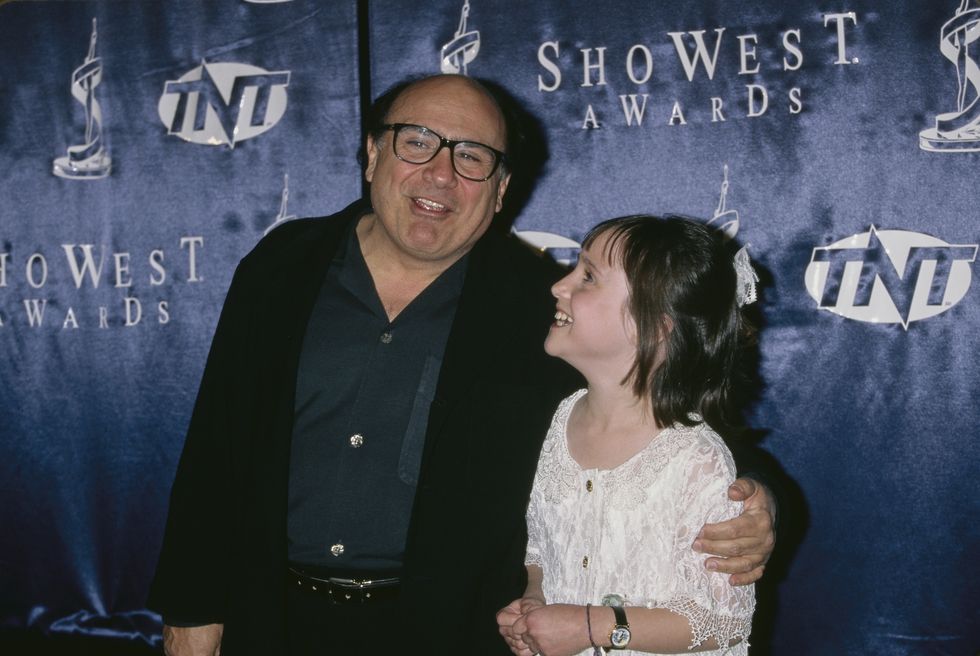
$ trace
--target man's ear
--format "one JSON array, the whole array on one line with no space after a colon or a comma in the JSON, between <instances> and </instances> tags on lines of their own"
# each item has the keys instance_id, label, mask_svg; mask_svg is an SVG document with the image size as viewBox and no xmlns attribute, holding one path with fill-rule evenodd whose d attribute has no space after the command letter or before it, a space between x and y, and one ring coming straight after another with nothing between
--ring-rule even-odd
<instances>
[{"instance_id":1,"label":"man's ear","mask_svg":"<svg viewBox=\"0 0 980 656\"><path fill-rule=\"evenodd\" d=\"M511 176L509 172L500 182L497 190L496 207L495 212L501 212L503 201Z\"/></svg>"},{"instance_id":2,"label":"man's ear","mask_svg":"<svg viewBox=\"0 0 980 656\"><path fill-rule=\"evenodd\" d=\"M372 182L374 172L377 162L378 153L375 147L375 141L372 135L368 135L366 139L366 149L367 163L364 175L368 183Z\"/></svg>"}]
</instances>

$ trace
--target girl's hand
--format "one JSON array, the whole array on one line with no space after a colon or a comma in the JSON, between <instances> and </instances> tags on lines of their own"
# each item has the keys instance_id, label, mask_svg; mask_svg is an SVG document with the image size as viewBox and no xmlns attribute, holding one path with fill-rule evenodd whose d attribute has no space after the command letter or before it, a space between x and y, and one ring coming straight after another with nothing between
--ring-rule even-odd
<instances>
[{"instance_id":1,"label":"girl's hand","mask_svg":"<svg viewBox=\"0 0 980 656\"><path fill-rule=\"evenodd\" d=\"M519 600L520 602L520 613L523 615L535 609L546 605L543 599L535 597L530 597L526 596Z\"/></svg>"},{"instance_id":2,"label":"girl's hand","mask_svg":"<svg viewBox=\"0 0 980 656\"><path fill-rule=\"evenodd\" d=\"M565 656L577 653L591 646L586 625L586 608L582 606L563 604L539 605L517 619L512 626L513 633L529 648L531 654L538 653L544 656Z\"/></svg>"},{"instance_id":3,"label":"girl's hand","mask_svg":"<svg viewBox=\"0 0 980 656\"><path fill-rule=\"evenodd\" d=\"M520 598L513 601L499 611L496 616L499 631L511 651L518 656L533 656L533 653L529 648L521 639L516 636L513 630L513 626L516 621L521 618L523 612L521 609L524 599Z\"/></svg>"}]
</instances>

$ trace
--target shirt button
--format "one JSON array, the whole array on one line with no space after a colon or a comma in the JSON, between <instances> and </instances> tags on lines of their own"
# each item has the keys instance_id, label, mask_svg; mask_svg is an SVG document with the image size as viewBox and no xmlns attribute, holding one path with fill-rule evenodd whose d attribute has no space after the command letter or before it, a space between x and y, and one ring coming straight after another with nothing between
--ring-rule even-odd
<instances>
[{"instance_id":1,"label":"shirt button","mask_svg":"<svg viewBox=\"0 0 980 656\"><path fill-rule=\"evenodd\" d=\"M350 444L352 448L358 448L362 446L364 442L364 437L360 434L353 434L349 439Z\"/></svg>"},{"instance_id":2,"label":"shirt button","mask_svg":"<svg viewBox=\"0 0 980 656\"><path fill-rule=\"evenodd\" d=\"M587 480L585 487L588 492L592 492L593 490L593 484L591 480Z\"/></svg>"},{"instance_id":3,"label":"shirt button","mask_svg":"<svg viewBox=\"0 0 980 656\"><path fill-rule=\"evenodd\" d=\"M587 568L589 563L589 559L587 555L585 557L584 555L582 562L582 566L583 568Z\"/></svg>"},{"instance_id":4,"label":"shirt button","mask_svg":"<svg viewBox=\"0 0 980 656\"><path fill-rule=\"evenodd\" d=\"M335 557L341 556L344 552L344 546L341 542L330 546L330 553Z\"/></svg>"},{"instance_id":5,"label":"shirt button","mask_svg":"<svg viewBox=\"0 0 980 656\"><path fill-rule=\"evenodd\" d=\"M391 332L385 331L380 335L380 340L383 344L387 344L391 343L393 337L392 336Z\"/></svg>"}]
</instances>

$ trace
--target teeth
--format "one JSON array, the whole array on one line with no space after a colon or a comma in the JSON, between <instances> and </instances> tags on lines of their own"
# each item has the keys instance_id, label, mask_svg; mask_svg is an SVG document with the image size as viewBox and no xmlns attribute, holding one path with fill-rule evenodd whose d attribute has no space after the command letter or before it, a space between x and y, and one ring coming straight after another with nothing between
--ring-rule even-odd
<instances>
[{"instance_id":1,"label":"teeth","mask_svg":"<svg viewBox=\"0 0 980 656\"><path fill-rule=\"evenodd\" d=\"M428 209L435 211L444 211L446 208L446 206L429 200L424 198L416 198L415 202L423 206Z\"/></svg>"},{"instance_id":2,"label":"teeth","mask_svg":"<svg viewBox=\"0 0 980 656\"><path fill-rule=\"evenodd\" d=\"M571 316L560 310L556 310L554 317L556 326L563 327L572 324L573 320Z\"/></svg>"}]
</instances>

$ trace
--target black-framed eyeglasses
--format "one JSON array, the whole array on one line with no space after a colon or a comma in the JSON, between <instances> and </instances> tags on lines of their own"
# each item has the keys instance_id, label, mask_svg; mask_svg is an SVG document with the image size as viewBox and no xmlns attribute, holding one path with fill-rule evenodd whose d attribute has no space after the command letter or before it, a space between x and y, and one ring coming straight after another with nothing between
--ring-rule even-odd
<instances>
[{"instance_id":1,"label":"black-framed eyeglasses","mask_svg":"<svg viewBox=\"0 0 980 656\"><path fill-rule=\"evenodd\" d=\"M506 158L505 153L479 142L450 140L423 126L412 124L396 123L381 126L393 132L393 148L395 156L403 161L414 164L424 164L432 160L444 147L450 150L452 164L456 173L462 177L474 181L484 181L489 179Z\"/></svg>"}]
</instances>

